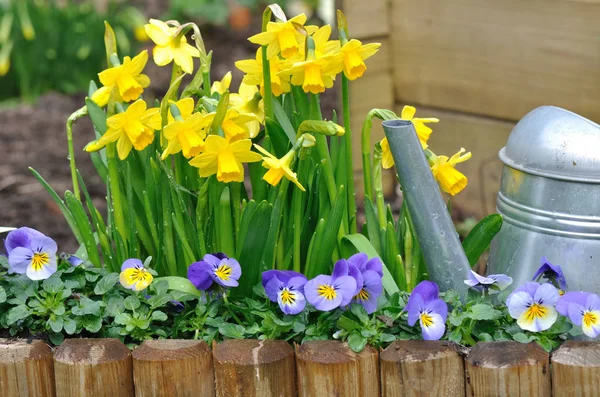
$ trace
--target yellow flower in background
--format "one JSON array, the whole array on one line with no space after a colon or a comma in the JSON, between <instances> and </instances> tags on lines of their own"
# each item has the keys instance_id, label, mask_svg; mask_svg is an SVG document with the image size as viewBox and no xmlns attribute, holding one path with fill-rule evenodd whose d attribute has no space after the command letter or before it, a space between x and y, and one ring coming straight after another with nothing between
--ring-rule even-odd
<instances>
[{"instance_id":1,"label":"yellow flower in background","mask_svg":"<svg viewBox=\"0 0 600 397\"><path fill-rule=\"evenodd\" d=\"M144 42L149 40L150 39L147 33L146 32L145 27L144 25L140 25L135 27L134 32L134 36L138 42Z\"/></svg>"},{"instance_id":2,"label":"yellow flower in background","mask_svg":"<svg viewBox=\"0 0 600 397\"><path fill-rule=\"evenodd\" d=\"M257 51L255 59L242 60L235 62L235 66L244 73L246 73L242 80L244 84L251 85L256 85L260 86L260 91L264 96L264 81L261 50L260 47ZM269 61L271 80L271 87L273 95L278 96L284 93L290 92L291 88L289 81L283 79L278 76L278 73L283 70L285 63L276 56Z\"/></svg>"},{"instance_id":3,"label":"yellow flower in background","mask_svg":"<svg viewBox=\"0 0 600 397\"><path fill-rule=\"evenodd\" d=\"M13 47L13 42L9 40L2 44L2 48L0 50L0 76L6 75L10 69L11 64L10 59L11 52Z\"/></svg>"},{"instance_id":4,"label":"yellow flower in background","mask_svg":"<svg viewBox=\"0 0 600 397\"><path fill-rule=\"evenodd\" d=\"M301 41L304 41L304 36L301 32L297 30L295 25L303 26L307 18L305 14L300 14L285 22L269 22L267 26L267 31L254 35L248 39L251 43L267 46L267 59L270 60L280 54L285 58L289 58L297 54L299 50Z\"/></svg>"},{"instance_id":5,"label":"yellow flower in background","mask_svg":"<svg viewBox=\"0 0 600 397\"><path fill-rule=\"evenodd\" d=\"M199 57L199 50L187 43L187 39L182 34L179 38L175 34L179 28L169 26L164 22L154 19L150 19L149 23L144 26L147 34L156 45L153 50L153 54L154 62L159 66L165 66L173 61L182 68L183 71L192 75L194 66L192 57Z\"/></svg>"},{"instance_id":6,"label":"yellow flower in background","mask_svg":"<svg viewBox=\"0 0 600 397\"><path fill-rule=\"evenodd\" d=\"M210 124L205 115L201 113L195 113L182 121L174 121L164 127L163 131L164 137L169 141L161 156L162 161L171 154L175 154L181 151L186 158L190 158L199 154L204 148L205 144L204 139L207 133L207 128Z\"/></svg>"},{"instance_id":7,"label":"yellow flower in background","mask_svg":"<svg viewBox=\"0 0 600 397\"><path fill-rule=\"evenodd\" d=\"M290 78L291 84L298 86L302 86L304 92L309 93L318 94L324 92L326 88L332 88L335 76L342 71L343 66L341 62L337 61L335 56L325 56L321 58L294 63L290 68L279 72L279 76L285 78Z\"/></svg>"},{"instance_id":8,"label":"yellow flower in background","mask_svg":"<svg viewBox=\"0 0 600 397\"><path fill-rule=\"evenodd\" d=\"M263 158L260 154L251 151L252 141L248 139L239 140L234 142L230 142L226 139L217 135L209 135L205 142L205 147L204 152L192 159L189 164L198 168L201 177L208 177L215 174L217 175L217 180L223 182L243 182L244 178L244 168L242 163L249 162L257 162Z\"/></svg>"},{"instance_id":9,"label":"yellow flower in background","mask_svg":"<svg viewBox=\"0 0 600 397\"><path fill-rule=\"evenodd\" d=\"M363 45L359 40L352 39L341 48L341 53L344 64L344 75L350 80L354 80L362 76L367 68L363 61L375 54L381 45L380 43L372 43Z\"/></svg>"},{"instance_id":10,"label":"yellow flower in background","mask_svg":"<svg viewBox=\"0 0 600 397\"><path fill-rule=\"evenodd\" d=\"M254 147L264 155L262 166L268 169L262 179L273 186L277 186L284 176L296 185L300 190L305 191L305 189L299 182L297 178L297 174L291 170L291 165L295 157L295 151L291 150L283 157L279 159L260 146L255 144Z\"/></svg>"},{"instance_id":11,"label":"yellow flower in background","mask_svg":"<svg viewBox=\"0 0 600 397\"><path fill-rule=\"evenodd\" d=\"M109 143L117 141L117 150L119 158L123 160L128 156L132 148L138 150L142 150L150 144L154 139L155 131L161 128L160 123L156 122L156 115L159 111L159 108L155 108L147 109L146 103L140 99L132 104L122 113L115 114L107 119L107 131L100 139L87 145L84 150L91 152L99 150Z\"/></svg>"},{"instance_id":12,"label":"yellow flower in background","mask_svg":"<svg viewBox=\"0 0 600 397\"><path fill-rule=\"evenodd\" d=\"M423 149L427 149L428 145L427 142L433 130L425 124L430 123L436 123L440 120L436 118L415 118L416 108L412 106L404 106L401 112L400 118L404 120L411 121L413 124ZM394 163L387 138L384 138L380 143L382 150L382 164L383 168L388 169L393 167Z\"/></svg>"},{"instance_id":13,"label":"yellow flower in background","mask_svg":"<svg viewBox=\"0 0 600 397\"><path fill-rule=\"evenodd\" d=\"M211 94L214 94L216 92L222 95L229 89L231 82L232 76L231 72L227 72L221 81L217 81L213 82L211 89Z\"/></svg>"},{"instance_id":14,"label":"yellow flower in background","mask_svg":"<svg viewBox=\"0 0 600 397\"><path fill-rule=\"evenodd\" d=\"M467 177L455 169L455 165L466 161L471 158L471 152L465 153L465 149L461 147L460 151L449 158L446 156L438 156L431 168L434 176L439 183L442 190L447 193L453 196L463 190L467 185L468 181Z\"/></svg>"},{"instance_id":15,"label":"yellow flower in background","mask_svg":"<svg viewBox=\"0 0 600 397\"><path fill-rule=\"evenodd\" d=\"M144 88L149 87L150 81L147 75L141 73L146 65L148 58L148 54L145 49L132 59L128 56L124 57L123 64L105 70L98 75L103 86L94 93L91 98L95 103L102 107L106 105L113 90L117 88L115 100L118 102L130 102L138 99L143 92Z\"/></svg>"}]
</instances>

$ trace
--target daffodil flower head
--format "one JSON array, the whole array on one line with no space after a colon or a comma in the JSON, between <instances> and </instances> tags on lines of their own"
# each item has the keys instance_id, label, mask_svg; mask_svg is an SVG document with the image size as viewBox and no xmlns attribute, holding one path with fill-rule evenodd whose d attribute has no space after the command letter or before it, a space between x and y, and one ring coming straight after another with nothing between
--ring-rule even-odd
<instances>
[{"instance_id":1,"label":"daffodil flower head","mask_svg":"<svg viewBox=\"0 0 600 397\"><path fill-rule=\"evenodd\" d=\"M273 186L277 186L284 176L296 185L300 190L305 191L305 188L300 183L297 178L297 174L292 171L291 168L292 162L294 161L296 152L292 149L283 157L279 159L260 146L255 144L254 146L258 151L264 155L262 165L268 170L263 177L266 182Z\"/></svg>"},{"instance_id":2,"label":"daffodil flower head","mask_svg":"<svg viewBox=\"0 0 600 397\"><path fill-rule=\"evenodd\" d=\"M191 116L194 110L194 99L190 97L175 101L169 100L169 105L174 104L178 108L181 118L181 119L185 120ZM171 105L168 108L168 116L167 125L172 123L175 121L171 109Z\"/></svg>"},{"instance_id":3,"label":"daffodil flower head","mask_svg":"<svg viewBox=\"0 0 600 397\"><path fill-rule=\"evenodd\" d=\"M131 289L135 291L141 291L147 288L153 282L153 276L144 265L140 259L132 258L126 260L122 265L119 280L121 284L124 288Z\"/></svg>"},{"instance_id":4,"label":"daffodil flower head","mask_svg":"<svg viewBox=\"0 0 600 397\"><path fill-rule=\"evenodd\" d=\"M231 82L232 76L231 72L227 72L223 77L221 81L214 81L211 88L211 94L218 93L222 95L229 89Z\"/></svg>"},{"instance_id":5,"label":"daffodil flower head","mask_svg":"<svg viewBox=\"0 0 600 397\"><path fill-rule=\"evenodd\" d=\"M320 58L327 55L340 52L340 40L329 40L332 30L331 25L325 25L319 28L315 26L305 26L306 32L312 39L314 43L314 52L315 58ZM301 61L305 60L306 54L306 40L302 40L298 54L290 59L294 61Z\"/></svg>"},{"instance_id":6,"label":"daffodil flower head","mask_svg":"<svg viewBox=\"0 0 600 397\"><path fill-rule=\"evenodd\" d=\"M150 38L156 45L153 50L153 58L155 63L159 66L164 66L169 64L174 61L185 73L192 74L194 66L193 61L193 57L199 57L199 50L188 43L186 37L178 34L179 27L170 26L166 23L155 19L150 19L149 24L145 24L145 31Z\"/></svg>"},{"instance_id":7,"label":"daffodil flower head","mask_svg":"<svg viewBox=\"0 0 600 397\"><path fill-rule=\"evenodd\" d=\"M164 127L163 133L168 142L167 146L161 155L161 159L166 159L169 155L181 152L187 158L191 158L201 153L204 148L205 144L204 140L207 134L207 130L210 123L205 114L199 113L195 113L185 119L176 120Z\"/></svg>"},{"instance_id":8,"label":"daffodil flower head","mask_svg":"<svg viewBox=\"0 0 600 397\"><path fill-rule=\"evenodd\" d=\"M154 139L155 131L160 129L160 119L155 116L159 112L158 108L147 109L146 103L140 99L129 106L124 112L113 115L107 119L107 131L100 139L87 145L84 149L88 152L98 151L109 143L117 141L117 150L119 158L123 160L128 156L132 148L138 150L142 150L148 146Z\"/></svg>"},{"instance_id":9,"label":"daffodil flower head","mask_svg":"<svg viewBox=\"0 0 600 397\"><path fill-rule=\"evenodd\" d=\"M343 66L335 56L328 55L318 59L312 59L295 63L288 69L281 71L278 75L283 78L289 78L292 85L302 86L304 92L309 93L318 94L324 92L326 88L332 88L336 75L341 72Z\"/></svg>"},{"instance_id":10,"label":"daffodil flower head","mask_svg":"<svg viewBox=\"0 0 600 397\"><path fill-rule=\"evenodd\" d=\"M257 86L258 85L251 85L241 82L237 93L231 93L229 97L229 103L232 108L242 113L250 113L255 115L260 123L264 122L264 102Z\"/></svg>"},{"instance_id":11,"label":"daffodil flower head","mask_svg":"<svg viewBox=\"0 0 600 397\"><path fill-rule=\"evenodd\" d=\"M210 135L206 138L204 151L189 162L190 165L199 168L200 177L208 177L215 174L217 175L217 180L223 182L243 182L244 178L244 168L242 163L249 162L256 162L262 160L262 155L251 151L252 141L249 139L244 139L233 142L228 141L227 139L217 135Z\"/></svg>"},{"instance_id":12,"label":"daffodil flower head","mask_svg":"<svg viewBox=\"0 0 600 397\"><path fill-rule=\"evenodd\" d=\"M364 45L358 40L352 39L341 48L341 52L343 59L345 76L350 80L355 80L363 75L367 68L364 61L374 55L378 50L381 45L380 43L372 43Z\"/></svg>"},{"instance_id":13,"label":"daffodil flower head","mask_svg":"<svg viewBox=\"0 0 600 397\"><path fill-rule=\"evenodd\" d=\"M256 85L260 86L260 91L264 96L264 78L262 66L262 49L260 47L256 53L256 58L254 59L240 60L235 62L235 67L245 73L242 82L248 85ZM273 95L278 96L284 93L290 92L291 88L289 81L278 76L278 73L283 70L285 63L277 57L273 57L269 62L271 81L271 88Z\"/></svg>"},{"instance_id":14,"label":"daffodil flower head","mask_svg":"<svg viewBox=\"0 0 600 397\"><path fill-rule=\"evenodd\" d=\"M149 86L150 80L146 74L141 74L147 62L148 54L145 49L132 59L128 56L124 57L123 64L114 66L105 70L98 75L103 86L94 93L91 98L95 103L102 107L106 105L112 92L116 88L115 100L118 102L130 102L138 99L143 92L145 88Z\"/></svg>"},{"instance_id":15,"label":"daffodil flower head","mask_svg":"<svg viewBox=\"0 0 600 397\"><path fill-rule=\"evenodd\" d=\"M286 21L278 22L268 22L266 31L255 35L248 39L251 43L267 46L267 59L271 59L280 54L285 58L289 58L295 55L299 52L301 42L305 38L302 32L297 29L305 24L307 18L305 14L301 14Z\"/></svg>"},{"instance_id":16,"label":"daffodil flower head","mask_svg":"<svg viewBox=\"0 0 600 397\"><path fill-rule=\"evenodd\" d=\"M453 196L457 194L467 186L468 180L466 176L455 169L456 164L464 162L471 158L471 152L465 153L465 149L461 147L460 151L449 158L446 156L437 156L437 158L434 162L431 169L435 178L439 183L442 190L447 193Z\"/></svg>"}]
</instances>

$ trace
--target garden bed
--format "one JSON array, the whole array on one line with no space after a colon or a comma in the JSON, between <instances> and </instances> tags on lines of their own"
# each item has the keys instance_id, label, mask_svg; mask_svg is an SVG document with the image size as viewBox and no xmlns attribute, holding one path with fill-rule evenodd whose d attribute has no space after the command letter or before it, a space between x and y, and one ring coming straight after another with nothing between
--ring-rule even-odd
<instances>
[{"instance_id":1,"label":"garden bed","mask_svg":"<svg viewBox=\"0 0 600 397\"><path fill-rule=\"evenodd\" d=\"M381 352L369 347L357 354L339 341L314 341L293 347L284 341L228 340L214 345L212 351L203 341L183 340L148 340L131 352L117 339L70 339L53 351L40 340L33 341L1 339L0 344L0 395L7 396L152 396L301 396L460 396L593 396L600 383L600 343L567 341L550 355L534 343L500 342L480 343L470 350L446 341L397 341Z\"/></svg>"}]
</instances>

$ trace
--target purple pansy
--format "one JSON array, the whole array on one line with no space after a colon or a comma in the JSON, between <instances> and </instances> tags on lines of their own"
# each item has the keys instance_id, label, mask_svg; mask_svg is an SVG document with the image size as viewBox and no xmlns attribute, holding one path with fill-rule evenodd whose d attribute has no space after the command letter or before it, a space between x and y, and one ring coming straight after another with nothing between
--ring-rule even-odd
<instances>
[{"instance_id":1,"label":"purple pansy","mask_svg":"<svg viewBox=\"0 0 600 397\"><path fill-rule=\"evenodd\" d=\"M34 229L26 227L22 227L11 231L7 236L4 242L5 247L7 255L15 248L20 247L30 248L31 244L31 239L34 237L42 237L46 235Z\"/></svg>"},{"instance_id":2,"label":"purple pansy","mask_svg":"<svg viewBox=\"0 0 600 397\"><path fill-rule=\"evenodd\" d=\"M84 260L74 255L69 254L64 252L60 254L60 259L69 263L71 266L76 267L84 263Z\"/></svg>"},{"instance_id":3,"label":"purple pansy","mask_svg":"<svg viewBox=\"0 0 600 397\"><path fill-rule=\"evenodd\" d=\"M363 253L359 253L352 256L346 260L349 268L355 268L359 271L361 275L360 279L357 279L358 291L353 298L352 302L360 304L364 307L368 314L373 313L377 308L377 300L383 291L382 279L383 273L383 266L381 260L378 258L369 259L367 255Z\"/></svg>"},{"instance_id":4,"label":"purple pansy","mask_svg":"<svg viewBox=\"0 0 600 397\"><path fill-rule=\"evenodd\" d=\"M556 305L556 310L561 314L569 317L571 321L574 325L581 326L584 334L589 337L596 338L600 333L600 298L598 295L585 292L575 291L573 292L568 292L559 299Z\"/></svg>"},{"instance_id":5,"label":"purple pansy","mask_svg":"<svg viewBox=\"0 0 600 397\"><path fill-rule=\"evenodd\" d=\"M294 315L298 314L304 309L306 302L303 292L303 287L307 281L306 277L297 272L289 271L270 270L263 273L263 284L266 293L270 300L278 303L280 308L285 314Z\"/></svg>"},{"instance_id":6,"label":"purple pansy","mask_svg":"<svg viewBox=\"0 0 600 397\"><path fill-rule=\"evenodd\" d=\"M48 237L33 229L25 228L20 228L9 233L5 242L8 254L9 273L26 274L29 279L34 280L41 280L46 279L56 272L57 268L57 260L56 256L57 246L55 241Z\"/></svg>"},{"instance_id":7,"label":"purple pansy","mask_svg":"<svg viewBox=\"0 0 600 397\"><path fill-rule=\"evenodd\" d=\"M471 270L468 280L464 280L465 284L481 292L487 292L490 294L498 293L506 288L512 284L512 278L508 276L503 274L499 274L489 275L486 277L481 276L475 272Z\"/></svg>"},{"instance_id":8,"label":"purple pansy","mask_svg":"<svg viewBox=\"0 0 600 397\"><path fill-rule=\"evenodd\" d=\"M552 264L548 261L546 257L542 257L541 261L541 265L531 280L535 281L539 281L540 278L545 278L563 291L565 291L567 287L566 279L562 270L561 266Z\"/></svg>"},{"instance_id":9,"label":"purple pansy","mask_svg":"<svg viewBox=\"0 0 600 397\"><path fill-rule=\"evenodd\" d=\"M304 292L306 299L310 303L318 310L323 311L329 311L341 306L348 305L357 292L357 277L362 285L362 276L355 266L348 266L347 260L341 260L335 263L333 274L331 276L325 275L320 275L308 281L304 286Z\"/></svg>"},{"instance_id":10,"label":"purple pansy","mask_svg":"<svg viewBox=\"0 0 600 397\"><path fill-rule=\"evenodd\" d=\"M443 300L439 298L439 289L436 283L428 281L423 281L415 287L410 296L405 309L408 314L408 324L412 326L419 320L422 331L423 340L438 340L444 335L445 329L445 324L448 312L447 304Z\"/></svg>"},{"instance_id":11,"label":"purple pansy","mask_svg":"<svg viewBox=\"0 0 600 397\"><path fill-rule=\"evenodd\" d=\"M517 324L523 329L533 332L539 332L549 329L555 322L558 316L555 306L559 298L559 293L556 287L549 283L541 284L534 282L528 282L518 288L509 295L506 302L510 316L517 320Z\"/></svg>"},{"instance_id":12,"label":"purple pansy","mask_svg":"<svg viewBox=\"0 0 600 397\"><path fill-rule=\"evenodd\" d=\"M227 257L226 255L218 253L219 254L206 254L201 261L191 264L188 268L188 278L197 289L202 290L207 290L212 286L214 282L224 287L236 287L239 285L238 281L242 273L240 264L235 259Z\"/></svg>"}]
</instances>

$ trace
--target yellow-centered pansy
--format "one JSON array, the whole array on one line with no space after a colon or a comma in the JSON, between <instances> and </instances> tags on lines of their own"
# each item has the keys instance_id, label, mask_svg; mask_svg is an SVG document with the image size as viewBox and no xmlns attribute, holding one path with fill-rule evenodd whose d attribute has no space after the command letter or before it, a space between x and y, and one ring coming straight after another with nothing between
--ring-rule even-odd
<instances>
[{"instance_id":1,"label":"yellow-centered pansy","mask_svg":"<svg viewBox=\"0 0 600 397\"><path fill-rule=\"evenodd\" d=\"M455 169L455 165L466 161L471 158L471 152L464 153L465 149L461 147L460 151L449 158L446 156L438 156L431 168L435 178L439 183L442 190L447 193L453 196L463 190L467 185L468 181L467 177Z\"/></svg>"},{"instance_id":2,"label":"yellow-centered pansy","mask_svg":"<svg viewBox=\"0 0 600 397\"><path fill-rule=\"evenodd\" d=\"M124 61L121 65L109 68L98 74L99 79L103 86L94 93L91 98L95 103L102 107L106 105L112 92L116 87L115 98L116 102L130 102L138 99L143 92L144 88L148 87L150 83L148 76L142 73L148 59L148 54L145 49L132 59L128 56L124 57Z\"/></svg>"},{"instance_id":3,"label":"yellow-centered pansy","mask_svg":"<svg viewBox=\"0 0 600 397\"><path fill-rule=\"evenodd\" d=\"M195 113L185 119L180 121L174 121L163 128L163 133L168 142L167 146L160 157L164 160L170 155L175 154L181 151L185 158L190 158L196 156L204 149L204 139L207 133L207 129L210 124L210 119L209 121L203 113Z\"/></svg>"},{"instance_id":4,"label":"yellow-centered pansy","mask_svg":"<svg viewBox=\"0 0 600 397\"><path fill-rule=\"evenodd\" d=\"M262 178L267 182L273 186L277 186L284 176L289 180L294 183L297 187L303 191L305 191L305 189L300 183L297 178L297 174L292 171L291 168L292 163L295 157L295 151L291 150L283 157L279 159L260 146L255 144L254 146L258 151L264 155L262 166L268 169L268 170Z\"/></svg>"},{"instance_id":5,"label":"yellow-centered pansy","mask_svg":"<svg viewBox=\"0 0 600 397\"><path fill-rule=\"evenodd\" d=\"M267 57L269 60L280 54L285 58L289 58L297 54L300 47L300 43L304 40L304 36L297 28L297 26L303 26L307 18L305 14L300 14L285 22L269 22L266 31L255 35L248 39L251 43L267 46Z\"/></svg>"},{"instance_id":6,"label":"yellow-centered pansy","mask_svg":"<svg viewBox=\"0 0 600 397\"><path fill-rule=\"evenodd\" d=\"M243 182L244 178L244 168L242 163L251 162L256 162L262 160L262 156L258 153L251 151L252 141L249 139L244 139L232 142L218 135L210 135L206 138L204 151L189 162L190 165L199 168L200 177L208 177L215 174L217 175L217 180L223 182Z\"/></svg>"},{"instance_id":7,"label":"yellow-centered pansy","mask_svg":"<svg viewBox=\"0 0 600 397\"><path fill-rule=\"evenodd\" d=\"M85 150L89 152L97 151L104 147L109 143L117 141L117 150L119 158L123 160L128 156L132 148L138 150L142 150L146 147L154 140L155 130L159 130L161 127L155 116L159 112L159 108L153 108L147 109L146 103L142 100L138 100L129 106L124 112L113 115L107 119L107 131L100 139L87 145Z\"/></svg>"},{"instance_id":8,"label":"yellow-centered pansy","mask_svg":"<svg viewBox=\"0 0 600 397\"><path fill-rule=\"evenodd\" d=\"M192 74L194 66L193 61L193 57L199 57L199 50L188 43L186 37L182 35L177 36L178 27L169 26L164 22L154 19L150 19L149 23L144 26L147 34L156 45L153 50L153 58L155 63L159 66L164 66L174 61L178 65L188 74Z\"/></svg>"}]
</instances>

